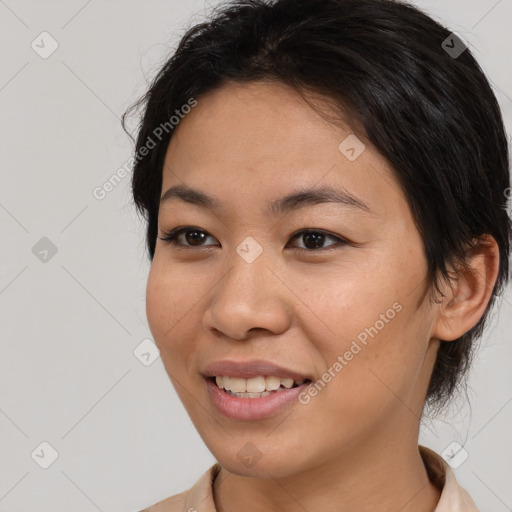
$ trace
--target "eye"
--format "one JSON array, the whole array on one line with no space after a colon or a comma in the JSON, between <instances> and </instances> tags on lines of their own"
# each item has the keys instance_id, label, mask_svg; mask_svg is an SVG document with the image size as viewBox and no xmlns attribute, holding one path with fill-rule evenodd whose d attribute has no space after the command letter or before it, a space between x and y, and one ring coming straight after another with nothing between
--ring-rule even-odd
<instances>
[{"instance_id":1,"label":"eye","mask_svg":"<svg viewBox=\"0 0 512 512\"><path fill-rule=\"evenodd\" d=\"M298 238L303 240L305 247L298 247L300 249L308 251L315 250L331 248L332 246L349 244L348 241L338 236L333 235L323 230L317 229L305 229L307 230L302 230L291 236L291 240ZM324 244L325 240L329 238L336 241L335 242L325 247L319 247Z\"/></svg>"},{"instance_id":2,"label":"eye","mask_svg":"<svg viewBox=\"0 0 512 512\"><path fill-rule=\"evenodd\" d=\"M209 236L213 238L212 235L208 235L206 231L195 227L178 227L169 232L165 233L160 239L165 242L180 248L190 249L195 247L200 248L209 247L203 243ZM302 238L304 242L304 247L298 247L299 250L310 251L316 251L329 248L333 246L350 244L350 242L338 236L333 235L321 229L304 229L292 235L291 240L298 238ZM328 238L336 241L326 247L321 247ZM185 235L184 239L179 240L182 235Z\"/></svg>"},{"instance_id":3,"label":"eye","mask_svg":"<svg viewBox=\"0 0 512 512\"><path fill-rule=\"evenodd\" d=\"M208 237L207 232L199 228L193 227L178 227L169 232L165 233L163 237L158 237L163 241L176 246L188 248L191 247L205 247L200 243ZM185 239L186 243L182 243L179 239L182 234L186 234Z\"/></svg>"}]
</instances>

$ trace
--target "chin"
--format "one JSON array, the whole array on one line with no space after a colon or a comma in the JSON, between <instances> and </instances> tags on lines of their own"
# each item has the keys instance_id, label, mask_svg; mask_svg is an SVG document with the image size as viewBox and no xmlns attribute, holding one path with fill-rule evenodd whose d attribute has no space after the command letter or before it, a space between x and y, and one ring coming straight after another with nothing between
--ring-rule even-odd
<instances>
[{"instance_id":1,"label":"chin","mask_svg":"<svg viewBox=\"0 0 512 512\"><path fill-rule=\"evenodd\" d=\"M256 450L251 461L251 453L253 449L248 442L244 449L238 450L233 453L213 453L216 459L225 470L238 476L253 478L285 478L291 476L301 469L301 465L297 460L295 456L291 457L285 454L281 457L271 450L267 456L264 452L260 452L258 457Z\"/></svg>"}]
</instances>

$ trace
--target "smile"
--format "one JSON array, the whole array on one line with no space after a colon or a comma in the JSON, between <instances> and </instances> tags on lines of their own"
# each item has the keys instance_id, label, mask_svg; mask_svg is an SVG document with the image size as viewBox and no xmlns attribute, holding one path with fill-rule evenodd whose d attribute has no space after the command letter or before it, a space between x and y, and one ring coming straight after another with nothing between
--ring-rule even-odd
<instances>
[{"instance_id":1,"label":"smile","mask_svg":"<svg viewBox=\"0 0 512 512\"><path fill-rule=\"evenodd\" d=\"M305 388L311 384L311 380L305 380L300 384L292 380L290 385L290 381L276 377L271 377L269 387L280 385L275 389L267 390L266 377L257 377L249 379L228 378L226 386L234 385L235 389L239 389L248 382L249 389L254 389L257 382L261 387L265 381L265 391L258 392L246 391L239 392L224 388L224 377L206 377L208 395L216 410L223 416L232 420L247 421L261 420L275 416L299 402L298 397ZM216 379L222 379L222 386L217 385ZM282 379L289 387L283 385ZM250 380L257 381L253 384Z\"/></svg>"},{"instance_id":2,"label":"smile","mask_svg":"<svg viewBox=\"0 0 512 512\"><path fill-rule=\"evenodd\" d=\"M217 376L215 379L216 385L221 389L225 390L229 395L244 398L260 398L266 396L299 386L304 383L306 379L302 379L295 381L291 378L282 378L275 376L259 376L248 379L236 377L222 376Z\"/></svg>"}]
</instances>

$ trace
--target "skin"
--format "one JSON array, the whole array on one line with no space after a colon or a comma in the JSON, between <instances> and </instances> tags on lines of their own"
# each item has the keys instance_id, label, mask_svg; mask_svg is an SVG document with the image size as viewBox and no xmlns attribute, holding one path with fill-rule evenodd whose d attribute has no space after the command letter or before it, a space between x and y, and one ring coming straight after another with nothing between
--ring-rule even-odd
<instances>
[{"instance_id":1,"label":"skin","mask_svg":"<svg viewBox=\"0 0 512 512\"><path fill-rule=\"evenodd\" d=\"M453 340L469 330L484 312L498 269L498 250L494 240L476 250L471 260L473 272L462 274L453 286L444 285L445 298L440 305L423 298L427 266L421 239L404 196L388 162L360 135L367 148L355 161L349 161L337 147L354 130L327 122L292 89L272 81L246 84L229 84L198 100L198 105L181 121L172 138L164 163L162 194L172 185L185 184L214 196L223 204L221 210L205 210L176 198L162 205L159 212L159 237L177 226L195 226L209 235L195 246L182 234L178 241L189 246L184 250L158 239L147 285L147 318L167 372L200 436L223 468L214 483L214 498L218 512L318 510L344 512L378 511L433 512L441 494L430 482L418 451L419 424L440 339ZM307 405L297 403L274 417L256 421L235 421L222 416L211 403L201 371L209 363L223 359L266 359L319 379L365 328L371 327L397 301L403 307ZM277 218L268 215L263 207L270 201L306 186L341 186L368 205L370 212L342 204L328 203L306 206ZM317 249L296 231L312 227L352 242L344 245L327 236ZM249 235L264 249L256 260L248 264L235 249ZM252 443L262 455L255 465L247 467L236 454L248 443Z\"/></svg>"}]
</instances>

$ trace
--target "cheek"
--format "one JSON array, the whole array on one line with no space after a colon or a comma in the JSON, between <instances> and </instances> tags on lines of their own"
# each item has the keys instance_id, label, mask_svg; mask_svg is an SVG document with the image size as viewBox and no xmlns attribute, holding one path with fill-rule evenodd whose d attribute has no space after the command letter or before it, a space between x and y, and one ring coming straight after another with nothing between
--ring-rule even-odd
<instances>
[{"instance_id":1,"label":"cheek","mask_svg":"<svg viewBox=\"0 0 512 512\"><path fill-rule=\"evenodd\" d=\"M185 351L191 348L191 344L187 342L186 338L183 334L183 330L194 314L191 305L195 303L185 277L178 275L154 260L149 273L146 289L146 313L149 326L155 342L160 351L162 360L168 370L173 366L180 367L172 361L186 357Z\"/></svg>"},{"instance_id":2,"label":"cheek","mask_svg":"<svg viewBox=\"0 0 512 512\"><path fill-rule=\"evenodd\" d=\"M409 267L401 265L369 265L364 273L354 265L353 272L346 268L339 272L331 272L329 277L317 274L314 279L302 279L302 287L299 293L308 298L308 305L313 313L304 310L302 329L307 332L307 337L314 345L321 358L317 368L323 367L321 379L330 381L325 387L331 389L323 395L333 407L335 402L346 417L359 417L356 411L369 410L379 414L380 408L400 403L396 396L405 397L418 380L423 364L428 340L417 333L425 333L423 314L416 306L421 290L419 286L411 293L419 281L420 269L413 269L409 262ZM324 284L320 287L313 287L313 282ZM346 414L351 409L353 414Z\"/></svg>"},{"instance_id":3,"label":"cheek","mask_svg":"<svg viewBox=\"0 0 512 512\"><path fill-rule=\"evenodd\" d=\"M194 416L194 403L190 396L191 378L197 379L197 385L202 384L200 378L195 375L197 371L195 360L197 350L195 346L191 325L199 325L192 306L198 302L191 290L189 279L166 267L154 260L148 278L146 290L146 313L150 329L155 343L159 349L161 359L167 374L178 396L191 417Z\"/></svg>"},{"instance_id":4,"label":"cheek","mask_svg":"<svg viewBox=\"0 0 512 512\"><path fill-rule=\"evenodd\" d=\"M402 309L397 302L401 302L400 292L394 291L401 288L401 284L396 282L389 273L385 274L375 268L360 269L355 265L345 265L321 269L308 275L304 273L289 280L295 283L294 292L302 301L306 307L302 313L297 312L305 323L301 326L309 331L309 339L321 345L322 351L330 349L338 354L349 348L345 341L359 338L361 342L370 336L367 331L378 321L377 331L389 330L388 326L401 316L397 309ZM384 315L384 320L380 320L380 315Z\"/></svg>"},{"instance_id":5,"label":"cheek","mask_svg":"<svg viewBox=\"0 0 512 512\"><path fill-rule=\"evenodd\" d=\"M160 348L163 341L163 335L165 328L169 328L172 324L172 317L175 310L173 303L174 294L168 290L166 284L167 280L165 275L160 269L158 264L154 259L149 274L146 289L146 313L149 325L156 344Z\"/></svg>"}]
</instances>

